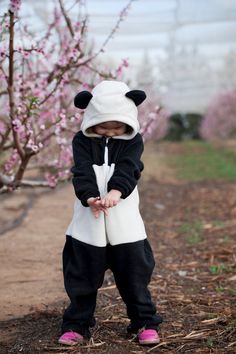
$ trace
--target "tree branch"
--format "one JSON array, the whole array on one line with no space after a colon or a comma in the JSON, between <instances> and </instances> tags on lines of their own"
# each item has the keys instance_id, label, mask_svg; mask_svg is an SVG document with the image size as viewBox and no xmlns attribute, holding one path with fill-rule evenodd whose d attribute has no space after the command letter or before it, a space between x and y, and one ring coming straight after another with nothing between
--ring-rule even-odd
<instances>
[{"instance_id":1,"label":"tree branch","mask_svg":"<svg viewBox=\"0 0 236 354\"><path fill-rule=\"evenodd\" d=\"M14 188L18 187L21 183L21 181L25 171L30 159L35 154L34 152L30 152L30 153L25 154L24 158L21 161L21 163L18 169L18 170L15 175L13 183L13 188Z\"/></svg>"},{"instance_id":2,"label":"tree branch","mask_svg":"<svg viewBox=\"0 0 236 354\"><path fill-rule=\"evenodd\" d=\"M73 38L74 36L74 32L72 27L70 18L67 16L64 6L62 2L62 0L58 0L59 2L62 13L65 20L70 33Z\"/></svg>"},{"instance_id":3,"label":"tree branch","mask_svg":"<svg viewBox=\"0 0 236 354\"><path fill-rule=\"evenodd\" d=\"M11 128L8 126L5 132L2 136L2 140L0 144L0 151L2 150L6 150L6 146L5 148L4 146L8 138L10 131L11 133Z\"/></svg>"},{"instance_id":4,"label":"tree branch","mask_svg":"<svg viewBox=\"0 0 236 354\"><path fill-rule=\"evenodd\" d=\"M14 130L14 126L13 122L15 117L14 106L14 92L13 88L14 80L14 13L10 11L9 10L10 16L10 25L9 32L10 30L9 43L9 67L8 88L9 102L10 112L10 116L12 128L13 137L15 145L16 148L22 160L24 158L25 154L25 153L21 146L19 139L18 133Z\"/></svg>"},{"instance_id":5,"label":"tree branch","mask_svg":"<svg viewBox=\"0 0 236 354\"><path fill-rule=\"evenodd\" d=\"M120 24L123 20L123 17L126 12L130 6L131 4L134 0L129 0L128 4L125 7L122 11L122 12L117 22L109 35L103 43L98 51L94 54L85 60L81 65L85 65L89 62L93 60L102 52L103 52L104 48L113 36L118 29Z\"/></svg>"}]
</instances>

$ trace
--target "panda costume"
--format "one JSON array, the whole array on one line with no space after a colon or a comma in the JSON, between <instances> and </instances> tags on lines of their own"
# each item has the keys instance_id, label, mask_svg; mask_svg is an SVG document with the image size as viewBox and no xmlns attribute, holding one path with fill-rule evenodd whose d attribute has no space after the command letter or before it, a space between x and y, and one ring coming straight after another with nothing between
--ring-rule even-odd
<instances>
[{"instance_id":1,"label":"panda costume","mask_svg":"<svg viewBox=\"0 0 236 354\"><path fill-rule=\"evenodd\" d=\"M130 320L128 331L135 332L142 328L157 329L162 320L156 312L156 308L151 300L151 296L147 287L150 281L155 263L139 210L139 199L137 183L143 169L143 164L140 160L143 150L143 141L139 132L138 112L137 107L146 97L145 92L138 90L130 90L126 83L115 81L102 81L91 92L83 91L77 94L74 101L76 107L85 109L80 131L76 133L72 141L74 164L71 170L73 174L72 180L76 197L74 207L74 214L66 232L66 241L63 252L63 271L65 288L71 302L63 314L62 333L73 331L90 338L89 328L95 325L94 313L98 288L102 286L105 271L109 268L113 272L116 284L121 296L127 307L127 314ZM121 192L121 199L115 207L109 209L107 217L102 211L96 219L86 201L91 197L102 197L113 188ZM109 121L116 121L124 123L128 126L128 130L125 134L108 138L97 135L91 127Z\"/></svg>"}]
</instances>

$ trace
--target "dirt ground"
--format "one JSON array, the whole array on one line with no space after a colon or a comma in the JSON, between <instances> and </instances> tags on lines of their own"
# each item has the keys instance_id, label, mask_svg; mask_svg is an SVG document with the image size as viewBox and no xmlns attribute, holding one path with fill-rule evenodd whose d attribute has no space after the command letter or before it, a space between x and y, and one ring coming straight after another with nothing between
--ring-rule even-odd
<instances>
[{"instance_id":1,"label":"dirt ground","mask_svg":"<svg viewBox=\"0 0 236 354\"><path fill-rule=\"evenodd\" d=\"M134 338L127 337L125 329L128 323L124 306L115 287L112 274L108 272L103 285L99 292L96 312L97 324L93 331L93 339L81 346L67 348L57 344L57 340L60 330L62 313L68 302L63 286L61 255L64 242L64 233L72 215L74 198L72 187L68 184L53 191L42 192L18 191L11 197L1 196L0 220L5 230L0 237L0 255L1 259L0 280L0 318L1 322L0 353L103 353L116 354L128 353L236 353L236 250L235 237L236 215L236 184L218 181L191 183L180 183L162 162L166 155L154 145L148 145L146 149L145 160L146 170L140 185L141 203L141 210L156 259L156 266L150 288L158 310L165 319L160 331L162 341L157 347L141 348ZM18 227L12 228L12 218Z\"/></svg>"}]
</instances>

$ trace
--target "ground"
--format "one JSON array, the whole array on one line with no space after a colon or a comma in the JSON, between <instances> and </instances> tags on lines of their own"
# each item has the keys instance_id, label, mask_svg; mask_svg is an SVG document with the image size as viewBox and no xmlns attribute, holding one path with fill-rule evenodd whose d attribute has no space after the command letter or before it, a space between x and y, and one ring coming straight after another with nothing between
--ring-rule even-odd
<instances>
[{"instance_id":1,"label":"ground","mask_svg":"<svg viewBox=\"0 0 236 354\"><path fill-rule=\"evenodd\" d=\"M141 348L134 338L127 337L125 329L128 323L124 306L115 287L112 274L107 272L103 287L99 290L96 314L97 324L93 332L93 339L81 346L75 348L62 346L57 343L63 311L68 302L63 286L61 263L61 252L64 242L64 233L72 214L74 197L71 185L67 184L53 191L18 191L11 197L2 196L0 220L3 224L3 232L0 236L0 251L1 263L0 280L2 285L0 290L1 324L0 353L107 353L111 354L136 353L236 353L236 293L235 289L236 275L236 253L235 236L236 214L236 183L223 180L214 180L191 182L177 179L174 172L164 161L174 154L184 153L176 144L152 144L147 145L144 159L146 168L140 185L141 209L156 261L156 266L150 287L155 302L159 311L165 319L160 331L162 341L157 347ZM16 224L12 225L13 216Z\"/></svg>"}]
</instances>

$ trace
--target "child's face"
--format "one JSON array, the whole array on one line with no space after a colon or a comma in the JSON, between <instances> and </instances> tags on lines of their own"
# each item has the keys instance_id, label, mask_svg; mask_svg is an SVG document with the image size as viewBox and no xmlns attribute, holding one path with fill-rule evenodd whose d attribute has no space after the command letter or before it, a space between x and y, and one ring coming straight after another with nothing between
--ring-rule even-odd
<instances>
[{"instance_id":1,"label":"child's face","mask_svg":"<svg viewBox=\"0 0 236 354\"><path fill-rule=\"evenodd\" d=\"M99 135L108 137L119 136L125 134L127 130L127 125L121 122L115 121L108 121L110 122L105 122L94 126L93 129L94 132Z\"/></svg>"}]
</instances>

